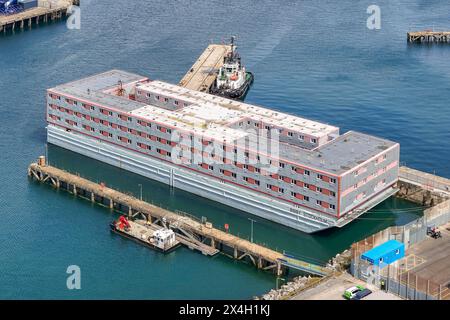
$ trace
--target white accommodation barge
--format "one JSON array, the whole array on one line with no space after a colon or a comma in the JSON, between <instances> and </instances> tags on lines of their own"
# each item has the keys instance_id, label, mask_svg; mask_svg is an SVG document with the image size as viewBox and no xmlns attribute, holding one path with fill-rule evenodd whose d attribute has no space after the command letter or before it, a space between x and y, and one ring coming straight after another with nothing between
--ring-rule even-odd
<instances>
[{"instance_id":1,"label":"white accommodation barge","mask_svg":"<svg viewBox=\"0 0 450 320\"><path fill-rule=\"evenodd\" d=\"M329 228L343 226L396 192L395 186L398 179L399 143L352 131L339 135L339 128L290 115L277 111L196 91L122 71L114 70L49 89L47 93L47 136L50 143L201 196L299 230L310 233Z\"/></svg>"}]
</instances>

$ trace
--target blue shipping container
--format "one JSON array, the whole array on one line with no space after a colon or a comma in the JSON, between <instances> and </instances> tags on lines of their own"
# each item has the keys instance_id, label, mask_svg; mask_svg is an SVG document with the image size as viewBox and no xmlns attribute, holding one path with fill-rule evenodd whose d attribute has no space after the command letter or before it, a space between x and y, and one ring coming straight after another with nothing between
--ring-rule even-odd
<instances>
[{"instance_id":1,"label":"blue shipping container","mask_svg":"<svg viewBox=\"0 0 450 320\"><path fill-rule=\"evenodd\" d=\"M366 252L361 255L361 259L368 261L370 264L378 266L382 268L404 257L405 253L404 244L396 240L390 240Z\"/></svg>"}]
</instances>

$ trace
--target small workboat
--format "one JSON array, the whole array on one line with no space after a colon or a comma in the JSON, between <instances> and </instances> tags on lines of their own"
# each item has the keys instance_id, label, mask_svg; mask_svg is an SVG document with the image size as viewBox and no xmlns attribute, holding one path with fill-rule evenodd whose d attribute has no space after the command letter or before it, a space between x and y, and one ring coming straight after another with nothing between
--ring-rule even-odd
<instances>
[{"instance_id":1,"label":"small workboat","mask_svg":"<svg viewBox=\"0 0 450 320\"><path fill-rule=\"evenodd\" d=\"M231 50L228 55L225 56L223 66L219 69L217 77L210 90L210 93L215 95L238 100L243 100L254 80L254 77L252 73L247 71L241 64L241 58L236 49L234 42L234 36L231 39Z\"/></svg>"},{"instance_id":2,"label":"small workboat","mask_svg":"<svg viewBox=\"0 0 450 320\"><path fill-rule=\"evenodd\" d=\"M121 216L118 220L111 222L110 227L111 231L124 237L135 241L156 250L163 252L168 252L178 247L180 243L176 238L176 236L173 230L153 225L147 225L143 223L137 223L127 219L125 216Z\"/></svg>"}]
</instances>

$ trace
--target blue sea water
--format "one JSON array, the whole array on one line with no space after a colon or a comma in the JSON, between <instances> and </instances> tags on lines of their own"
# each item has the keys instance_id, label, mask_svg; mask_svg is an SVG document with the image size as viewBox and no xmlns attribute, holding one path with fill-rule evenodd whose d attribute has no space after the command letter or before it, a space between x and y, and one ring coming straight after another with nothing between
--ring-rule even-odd
<instances>
[{"instance_id":1,"label":"blue sea water","mask_svg":"<svg viewBox=\"0 0 450 320\"><path fill-rule=\"evenodd\" d=\"M422 29L449 29L450 3L435 0L361 1L341 0L266 1L262 0L199 1L139 0L123 2L81 1L81 30L68 30L64 22L38 26L28 31L0 36L0 172L2 179L0 186L0 298L55 298L190 299L250 298L275 286L274 275L257 271L252 267L223 256L208 258L183 248L168 255L162 255L110 234L107 226L115 214L70 195L26 179L27 165L46 152L45 111L45 90L55 85L114 68L127 70L176 84L209 42L225 40L231 35L238 35L239 50L248 69L255 73L256 79L246 101L339 126L342 132L356 130L398 141L401 145L401 161L412 167L450 177L450 129L450 111L447 105L450 97L450 45L414 46L406 44L406 31ZM125 191L139 194L139 184L143 185L144 199L161 206L207 217L217 225L230 224L231 231L244 237L249 237L250 223L246 214L166 186L51 146L47 150L51 163ZM393 224L402 224L422 213L415 205L393 198L343 229L308 235L258 219L254 231L254 240L280 250L286 250L312 262L323 262L355 241ZM66 287L68 265L79 265L82 273L82 289L70 291ZM367 6L378 4L381 10L381 30L370 30L366 28Z\"/></svg>"}]
</instances>

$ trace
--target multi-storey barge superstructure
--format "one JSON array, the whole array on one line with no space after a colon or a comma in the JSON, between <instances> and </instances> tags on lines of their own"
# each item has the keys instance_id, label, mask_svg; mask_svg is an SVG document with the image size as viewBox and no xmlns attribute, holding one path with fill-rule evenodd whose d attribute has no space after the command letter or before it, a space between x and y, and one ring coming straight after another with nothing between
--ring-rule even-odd
<instances>
[{"instance_id":1,"label":"multi-storey barge superstructure","mask_svg":"<svg viewBox=\"0 0 450 320\"><path fill-rule=\"evenodd\" d=\"M398 179L399 143L352 131L339 135L339 128L265 108L219 97L122 71L115 70L59 86L48 90L47 100L48 142L90 157L273 221L306 232L313 232L333 227L343 226L396 192L395 186Z\"/></svg>"}]
</instances>

